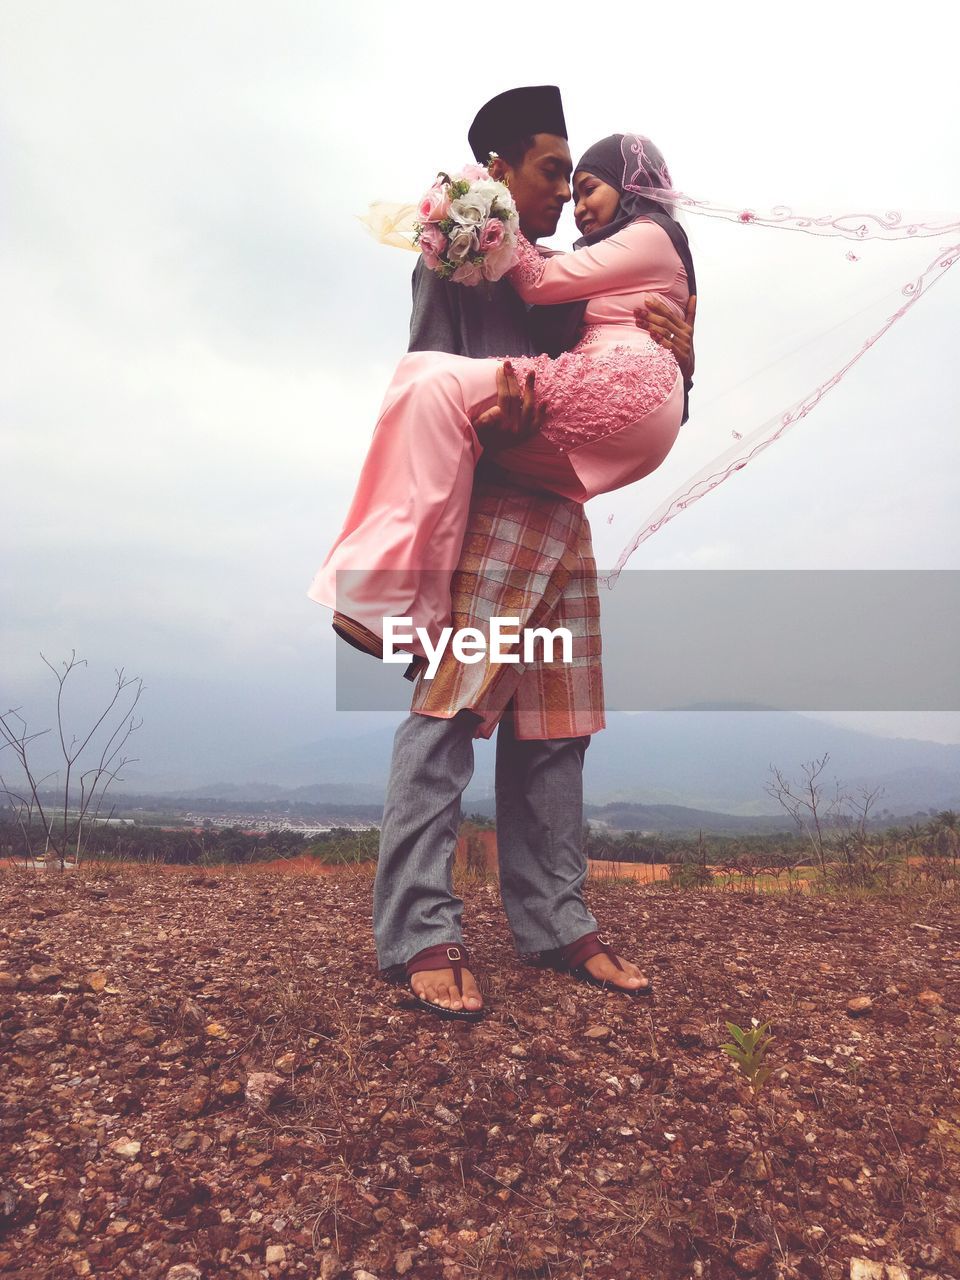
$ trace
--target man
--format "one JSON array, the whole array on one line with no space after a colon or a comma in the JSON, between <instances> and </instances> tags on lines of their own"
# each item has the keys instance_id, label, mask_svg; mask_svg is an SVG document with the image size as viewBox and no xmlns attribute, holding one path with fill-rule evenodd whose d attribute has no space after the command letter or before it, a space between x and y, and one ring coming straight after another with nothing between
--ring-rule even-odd
<instances>
[{"instance_id":1,"label":"man","mask_svg":"<svg viewBox=\"0 0 960 1280\"><path fill-rule=\"evenodd\" d=\"M517 615L505 602L522 598L530 609L522 625L567 626L574 634L574 660L570 666L542 661L511 666L458 664L448 651L432 681L420 679L409 715L397 729L383 820L374 899L374 929L381 970L394 970L431 945L460 943L462 902L453 892L451 874L462 795L474 771L473 738L497 731L496 804L501 896L518 953L552 952L598 929L581 893L588 869L582 847L582 768L591 734L604 726L598 596L589 527L582 506L547 492L523 487L496 470L496 449L540 425L532 378L521 392L507 362L499 377L499 403L474 424L486 450L478 469L468 526L452 590L454 626L482 624L493 614ZM491 100L480 110L468 134L475 157L510 187L524 234L532 243L555 232L564 205L570 200L571 160L559 91L551 85L514 89ZM443 351L473 357L554 353L572 343L574 332L560 307L532 314L505 280L491 287L465 288L440 279L419 261L414 272L410 349ZM458 964L462 999L451 967L422 969L409 979L415 995L441 1009L477 1011L483 1002L471 970ZM633 991L650 986L636 965L602 950L582 964L592 978ZM689 339L690 326L664 325L664 315L653 305L644 323L658 340L677 347Z\"/></svg>"}]
</instances>

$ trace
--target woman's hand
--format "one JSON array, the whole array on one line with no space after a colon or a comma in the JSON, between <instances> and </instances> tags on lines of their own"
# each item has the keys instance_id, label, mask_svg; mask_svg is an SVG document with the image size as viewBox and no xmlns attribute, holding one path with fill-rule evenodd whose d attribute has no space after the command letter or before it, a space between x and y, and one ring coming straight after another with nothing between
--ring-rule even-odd
<instances>
[{"instance_id":1,"label":"woman's hand","mask_svg":"<svg viewBox=\"0 0 960 1280\"><path fill-rule=\"evenodd\" d=\"M670 350L676 359L685 382L692 382L695 360L693 345L693 332L696 310L696 295L690 295L684 320L679 320L663 300L653 295L648 295L646 306L634 312L637 325L649 332L654 341Z\"/></svg>"},{"instance_id":2,"label":"woman's hand","mask_svg":"<svg viewBox=\"0 0 960 1280\"><path fill-rule=\"evenodd\" d=\"M537 403L535 395L535 374L531 371L528 375L522 392L510 361L506 361L497 369L497 404L474 419L472 424L485 450L495 451L519 444L540 430L546 416L546 406Z\"/></svg>"}]
</instances>

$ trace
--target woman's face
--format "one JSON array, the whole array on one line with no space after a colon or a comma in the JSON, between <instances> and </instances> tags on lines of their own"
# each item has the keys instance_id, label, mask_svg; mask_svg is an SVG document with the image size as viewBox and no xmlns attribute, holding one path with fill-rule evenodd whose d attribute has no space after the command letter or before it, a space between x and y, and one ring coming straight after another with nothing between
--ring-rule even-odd
<instances>
[{"instance_id":1,"label":"woman's face","mask_svg":"<svg viewBox=\"0 0 960 1280\"><path fill-rule=\"evenodd\" d=\"M582 235L586 235L607 225L615 218L619 202L619 193L617 189L604 182L589 172L578 170L573 179L574 197L576 201L574 215L577 226Z\"/></svg>"}]
</instances>

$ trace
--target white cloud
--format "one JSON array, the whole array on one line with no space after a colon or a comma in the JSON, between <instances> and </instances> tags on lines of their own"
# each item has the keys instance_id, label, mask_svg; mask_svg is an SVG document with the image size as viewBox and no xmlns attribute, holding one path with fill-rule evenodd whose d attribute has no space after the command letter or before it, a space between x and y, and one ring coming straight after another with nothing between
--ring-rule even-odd
<instances>
[{"instance_id":1,"label":"white cloud","mask_svg":"<svg viewBox=\"0 0 960 1280\"><path fill-rule=\"evenodd\" d=\"M547 24L522 7L511 11L495 56L437 57L429 31L384 2L354 10L296 2L145 5L8 1L0 18L5 165L12 198L4 249L7 376L2 394L6 512L3 643L5 679L23 680L51 641L151 671L202 675L225 662L238 673L286 667L295 700L308 662L333 652L325 619L303 592L339 527L392 364L405 347L412 257L374 245L353 220L371 199L413 198L438 167L466 160L465 128L480 102L511 83L561 83L574 151L613 130L639 127L659 141L680 185L697 195L759 205L785 199L796 207L958 209L956 112L947 109L953 46L921 5L906 23L868 22L852 8L641 7ZM955 567L958 373L948 341L958 282L949 275L810 420L643 546L630 567ZM610 563L636 522L703 458L703 438L727 441L733 423L761 421L823 364L815 348L737 387L738 380L874 298L924 256L924 246L874 246L844 275L839 244L688 220L702 277L695 420L660 474L594 505L598 563ZM568 213L554 243L567 245L575 232ZM860 319L883 318L885 301Z\"/></svg>"}]
</instances>

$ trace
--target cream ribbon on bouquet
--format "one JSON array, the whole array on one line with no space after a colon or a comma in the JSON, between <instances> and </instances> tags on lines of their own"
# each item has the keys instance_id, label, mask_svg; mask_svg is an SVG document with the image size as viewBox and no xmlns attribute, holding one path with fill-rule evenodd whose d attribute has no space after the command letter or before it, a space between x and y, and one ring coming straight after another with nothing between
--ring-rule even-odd
<instances>
[{"instance_id":1,"label":"cream ribbon on bouquet","mask_svg":"<svg viewBox=\"0 0 960 1280\"><path fill-rule=\"evenodd\" d=\"M418 220L417 205L379 201L371 204L366 215L358 216L359 220L379 243L420 253L419 247L413 240Z\"/></svg>"}]
</instances>

